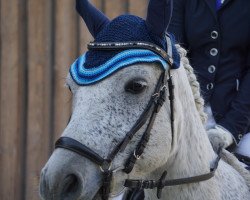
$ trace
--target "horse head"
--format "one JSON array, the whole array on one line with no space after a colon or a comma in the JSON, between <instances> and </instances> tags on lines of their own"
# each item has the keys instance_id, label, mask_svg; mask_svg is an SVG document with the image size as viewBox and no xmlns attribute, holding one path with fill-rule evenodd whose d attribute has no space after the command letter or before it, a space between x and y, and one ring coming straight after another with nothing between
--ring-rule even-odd
<instances>
[{"instance_id":1,"label":"horse head","mask_svg":"<svg viewBox=\"0 0 250 200\"><path fill-rule=\"evenodd\" d=\"M133 197L134 193L128 193L128 189L157 188L157 196L161 198L161 191L166 174L164 170L169 169L169 177L192 174L203 173L210 170L208 162L214 159L215 155L206 135L201 118L205 118L202 109L204 103L199 93L199 87L191 67L182 67L189 62L185 57L185 51L180 47L176 48L166 30L170 19L172 6L170 0L151 0L148 9L148 15L146 20L130 15L123 15L116 18L111 21L87 1L83 0L77 0L77 10L84 20L94 38L94 42L88 45L89 51L80 57L72 64L66 83L72 93L72 113L71 118L61 137L56 143L56 148L41 173L40 194L43 199L105 199L115 199L122 195L125 200ZM149 198L154 198L149 192L144 195ZM148 180L152 179L157 181L138 181L138 179ZM192 145L192 139L197 141L197 145ZM183 57L180 63L179 54ZM195 162L195 167L190 164ZM185 163L186 168L180 163ZM189 149L193 156L188 153ZM190 87L191 82L194 86Z\"/></svg>"}]
</instances>

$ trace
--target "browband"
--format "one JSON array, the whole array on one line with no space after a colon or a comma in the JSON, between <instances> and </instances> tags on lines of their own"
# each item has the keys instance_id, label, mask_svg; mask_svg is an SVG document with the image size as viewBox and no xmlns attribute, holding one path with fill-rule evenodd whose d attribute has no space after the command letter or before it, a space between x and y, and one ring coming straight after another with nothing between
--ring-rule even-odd
<instances>
[{"instance_id":1,"label":"browband","mask_svg":"<svg viewBox=\"0 0 250 200\"><path fill-rule=\"evenodd\" d=\"M173 64L173 58L171 58L165 50L158 46L152 43L148 42L135 41L131 41L129 42L90 42L88 45L88 49L90 50L109 51L119 50L136 49L145 49L150 50L162 57L171 67Z\"/></svg>"}]
</instances>

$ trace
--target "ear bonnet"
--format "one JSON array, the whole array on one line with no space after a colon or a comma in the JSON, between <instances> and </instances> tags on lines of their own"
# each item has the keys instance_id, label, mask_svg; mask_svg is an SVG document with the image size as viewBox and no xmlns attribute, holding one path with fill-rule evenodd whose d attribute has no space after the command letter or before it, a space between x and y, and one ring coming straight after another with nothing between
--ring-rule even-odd
<instances>
[{"instance_id":1,"label":"ear bonnet","mask_svg":"<svg viewBox=\"0 0 250 200\"><path fill-rule=\"evenodd\" d=\"M94 43L104 43L108 42L117 43L131 42L131 41L151 43L158 46L167 52L173 59L172 69L175 69L179 67L180 59L174 44L173 37L167 34L166 32L172 13L172 0L152 0L149 2L147 18L146 20L136 16L130 15L122 15L110 21L103 13L98 10L86 0L76 0L76 9L85 22L90 32L94 38ZM75 82L80 85L86 85L95 83L103 79L120 69L133 64L140 63L149 63L156 62L160 63L164 70L166 69L168 64L161 56L152 51L145 49L132 49L122 50L102 51L89 48L89 50L83 55L78 58L72 65L70 69L70 73Z\"/></svg>"}]
</instances>

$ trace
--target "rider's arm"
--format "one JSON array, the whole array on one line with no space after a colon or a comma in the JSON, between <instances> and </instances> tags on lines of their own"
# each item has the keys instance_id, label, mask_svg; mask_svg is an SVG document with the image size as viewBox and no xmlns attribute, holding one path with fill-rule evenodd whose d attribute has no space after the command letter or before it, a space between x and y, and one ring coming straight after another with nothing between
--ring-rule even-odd
<instances>
[{"instance_id":1,"label":"rider's arm","mask_svg":"<svg viewBox=\"0 0 250 200\"><path fill-rule=\"evenodd\" d=\"M237 95L231 104L230 110L226 113L224 118L219 121L218 124L230 131L234 136L237 142L238 141L239 141L243 134L247 132L250 124L250 48L248 48L248 54L246 64L246 68L245 75L241 78L240 83L239 91L238 91Z\"/></svg>"}]
</instances>

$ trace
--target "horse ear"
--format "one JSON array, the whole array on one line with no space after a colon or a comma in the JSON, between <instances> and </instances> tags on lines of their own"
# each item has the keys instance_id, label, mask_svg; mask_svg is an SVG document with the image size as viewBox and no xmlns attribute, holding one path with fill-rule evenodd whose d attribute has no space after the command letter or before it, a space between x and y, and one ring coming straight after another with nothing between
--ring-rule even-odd
<instances>
[{"instance_id":1,"label":"horse ear","mask_svg":"<svg viewBox=\"0 0 250 200\"><path fill-rule=\"evenodd\" d=\"M146 20L146 24L148 29L151 33L155 34L160 37L164 37L163 36L167 29L170 21L171 19L173 7L173 0L150 0L148 7L147 17Z\"/></svg>"},{"instance_id":2,"label":"horse ear","mask_svg":"<svg viewBox=\"0 0 250 200\"><path fill-rule=\"evenodd\" d=\"M92 5L90 4L88 0L76 0L76 9L80 16L82 17L86 24L90 32L94 38L95 38L98 33L102 30L104 26L110 22L110 20L100 11Z\"/></svg>"}]
</instances>

